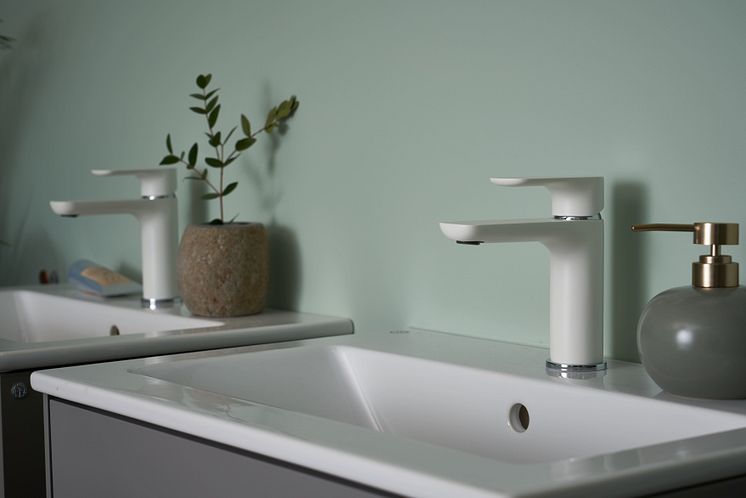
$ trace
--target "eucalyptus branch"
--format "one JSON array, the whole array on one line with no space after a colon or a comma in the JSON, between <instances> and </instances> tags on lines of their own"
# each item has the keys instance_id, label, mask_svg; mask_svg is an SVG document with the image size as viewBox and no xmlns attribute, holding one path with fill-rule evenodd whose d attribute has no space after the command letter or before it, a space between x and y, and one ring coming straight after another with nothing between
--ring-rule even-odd
<instances>
[{"instance_id":1,"label":"eucalyptus branch","mask_svg":"<svg viewBox=\"0 0 746 498\"><path fill-rule=\"evenodd\" d=\"M184 164L188 170L192 170L197 174L186 178L206 182L212 191L201 196L203 200L219 199L220 217L210 223L219 224L226 223L224 215L224 198L236 189L238 182L233 182L224 186L224 169L256 142L256 136L263 132L270 133L282 123L293 116L300 103L295 96L283 101L279 105L272 108L267 115L264 126L256 131L252 132L250 120L242 113L239 122L244 137L236 140L230 153L226 158L225 147L238 126L233 127L224 138L221 131L215 131L221 107L219 103L218 89L207 90L213 75L207 74L196 77L196 83L201 92L189 95L201 102L201 106L189 107L193 112L204 115L207 123L208 144L215 150L215 157L205 157L204 162L209 167L220 170L218 185L213 184L208 178L208 167L201 170L197 167L199 151L198 143L194 143L188 153L181 151L178 155L174 153L169 133L166 139L167 155L161 160L160 165Z\"/></svg>"},{"instance_id":2,"label":"eucalyptus branch","mask_svg":"<svg viewBox=\"0 0 746 498\"><path fill-rule=\"evenodd\" d=\"M213 192L219 193L220 191L214 184L207 179L207 169L200 171L200 169L196 167L190 168L189 163L183 160L178 161L183 164L189 169L193 169L199 176L188 177L185 179L193 180L197 180L204 181Z\"/></svg>"}]
</instances>

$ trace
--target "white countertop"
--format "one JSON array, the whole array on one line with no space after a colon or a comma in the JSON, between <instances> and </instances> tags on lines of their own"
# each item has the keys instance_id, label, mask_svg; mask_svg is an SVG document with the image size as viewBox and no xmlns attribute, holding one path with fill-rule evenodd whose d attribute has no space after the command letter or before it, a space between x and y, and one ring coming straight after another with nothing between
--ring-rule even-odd
<instances>
[{"instance_id":1,"label":"white countertop","mask_svg":"<svg viewBox=\"0 0 746 498\"><path fill-rule=\"evenodd\" d=\"M413 329L409 331L373 332L292 342L115 362L34 372L31 378L33 389L64 399L295 464L405 496L473 498L535 496L626 496L647 494L746 473L746 430L742 428L589 456L523 463L483 456L382 431L259 403L204 388L198 388L141 374L196 361L228 358L235 362L254 353L328 345L361 348L465 367L472 372L500 372L526 379L542 388L562 385L591 401L593 392L611 393L623 402L643 399L643 406L692 407L695 417L732 417L735 427L746 427L746 401L708 401L679 398L662 393L638 364L609 360L609 371L587 379L570 379L548 375L544 367L547 351L543 349ZM271 375L262 380L271 383Z\"/></svg>"}]
</instances>

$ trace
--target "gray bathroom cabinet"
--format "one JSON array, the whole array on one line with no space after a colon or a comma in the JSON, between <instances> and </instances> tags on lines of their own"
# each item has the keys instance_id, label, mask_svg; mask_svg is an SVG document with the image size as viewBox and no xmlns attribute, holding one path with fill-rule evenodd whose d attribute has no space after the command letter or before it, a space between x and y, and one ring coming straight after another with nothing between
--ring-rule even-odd
<instances>
[{"instance_id":1,"label":"gray bathroom cabinet","mask_svg":"<svg viewBox=\"0 0 746 498\"><path fill-rule=\"evenodd\" d=\"M29 379L31 370L15 372L7 372L0 375L0 497L15 498L32 498L44 496L45 486L43 477L45 469L43 395L31 389Z\"/></svg>"},{"instance_id":2,"label":"gray bathroom cabinet","mask_svg":"<svg viewBox=\"0 0 746 498\"><path fill-rule=\"evenodd\" d=\"M45 403L47 458L47 497L54 498L106 497L111 498L201 498L205 497L238 498L374 498L398 496L389 493L255 454L117 415L46 396ZM702 498L716 496L742 496L746 488L746 476L652 495L661 498Z\"/></svg>"},{"instance_id":3,"label":"gray bathroom cabinet","mask_svg":"<svg viewBox=\"0 0 746 498\"><path fill-rule=\"evenodd\" d=\"M394 495L257 455L101 411L91 409L52 398L48 402L47 444L49 457L48 496L58 498L102 497L113 498L202 498L206 497L241 498L301 497L306 498L359 498L390 497Z\"/></svg>"}]
</instances>

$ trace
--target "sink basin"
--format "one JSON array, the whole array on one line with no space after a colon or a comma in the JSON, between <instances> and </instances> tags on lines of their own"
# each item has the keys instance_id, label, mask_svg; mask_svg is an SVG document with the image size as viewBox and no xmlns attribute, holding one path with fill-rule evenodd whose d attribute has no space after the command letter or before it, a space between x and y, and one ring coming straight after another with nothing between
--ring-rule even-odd
<instances>
[{"instance_id":1,"label":"sink basin","mask_svg":"<svg viewBox=\"0 0 746 498\"><path fill-rule=\"evenodd\" d=\"M249 355L232 355L209 359L189 360L145 367L134 373L255 403L332 420L510 463L523 464L591 456L745 427L746 419L743 415L717 412L701 408L598 390L591 390L408 356L353 347L328 345L257 352Z\"/></svg>"},{"instance_id":2,"label":"sink basin","mask_svg":"<svg viewBox=\"0 0 746 498\"><path fill-rule=\"evenodd\" d=\"M168 330L179 330L221 326L223 322L182 316L167 312L156 312L99 302L92 300L74 299L64 296L30 290L2 290L0 294L0 316L2 320L0 327L0 338L9 341L31 343L121 335L158 332Z\"/></svg>"},{"instance_id":3,"label":"sink basin","mask_svg":"<svg viewBox=\"0 0 746 498\"><path fill-rule=\"evenodd\" d=\"M639 364L608 360L608 370L578 377L552 375L543 368L548 350L414 329L362 334L90 365L35 372L31 379L34 389L62 399L246 451L402 496L479 498L498 497L642 496L742 476L746 467L746 401L709 401L678 398L662 393Z\"/></svg>"}]
</instances>

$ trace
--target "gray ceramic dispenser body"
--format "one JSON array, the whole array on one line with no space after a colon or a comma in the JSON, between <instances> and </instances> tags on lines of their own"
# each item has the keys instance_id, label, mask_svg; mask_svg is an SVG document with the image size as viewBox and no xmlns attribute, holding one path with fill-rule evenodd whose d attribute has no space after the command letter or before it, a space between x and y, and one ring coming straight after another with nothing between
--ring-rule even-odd
<instances>
[{"instance_id":1,"label":"gray ceramic dispenser body","mask_svg":"<svg viewBox=\"0 0 746 498\"><path fill-rule=\"evenodd\" d=\"M738 286L738 266L729 256L720 254L720 245L738 244L738 224L696 223L692 225L636 225L632 230L694 231L694 243L711 246L710 254L701 256L698 262L692 263L692 285L669 289L657 295L648 303L639 320L637 332L638 346L643 366L655 382L666 391L677 395L702 398L729 399L746 398L746 288Z\"/></svg>"}]
</instances>

